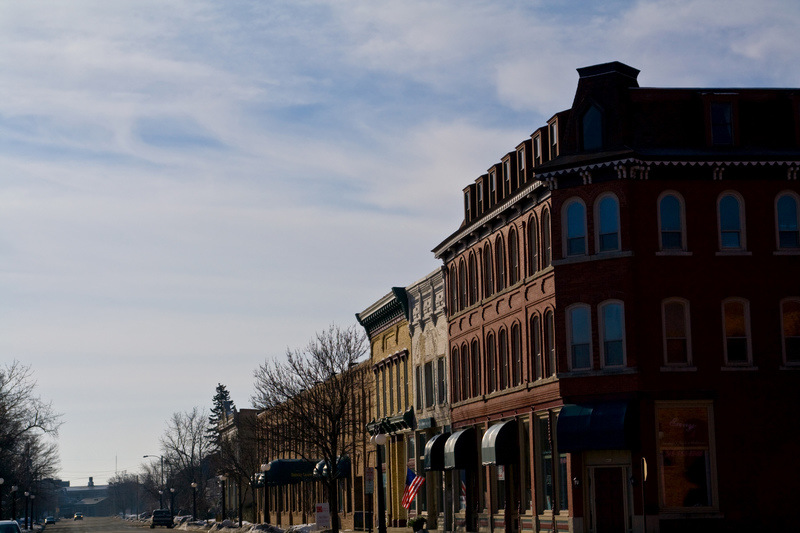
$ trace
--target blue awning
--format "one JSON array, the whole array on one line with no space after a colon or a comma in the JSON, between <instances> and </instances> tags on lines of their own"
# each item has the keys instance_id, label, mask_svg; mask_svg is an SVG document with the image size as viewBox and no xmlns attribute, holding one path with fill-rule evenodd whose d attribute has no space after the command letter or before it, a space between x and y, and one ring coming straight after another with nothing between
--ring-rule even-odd
<instances>
[{"instance_id":1,"label":"blue awning","mask_svg":"<svg viewBox=\"0 0 800 533\"><path fill-rule=\"evenodd\" d=\"M520 448L518 438L517 420L514 419L492 425L484 434L481 443L482 465L500 465L515 464L519 462L519 458Z\"/></svg>"},{"instance_id":2,"label":"blue awning","mask_svg":"<svg viewBox=\"0 0 800 533\"><path fill-rule=\"evenodd\" d=\"M445 444L450 435L449 432L439 434L435 435L426 443L424 451L424 471L440 471L445 470L444 459L444 452Z\"/></svg>"},{"instance_id":3,"label":"blue awning","mask_svg":"<svg viewBox=\"0 0 800 533\"><path fill-rule=\"evenodd\" d=\"M285 485L313 479L313 473L317 462L300 459L278 459L269 462L269 468L267 471L267 484L272 486L281 485Z\"/></svg>"},{"instance_id":4,"label":"blue awning","mask_svg":"<svg viewBox=\"0 0 800 533\"><path fill-rule=\"evenodd\" d=\"M631 449L633 436L630 426L634 421L632 417L628 417L629 409L628 402L620 401L580 405L572 404L564 405L559 413L557 423L557 443L559 452L575 452L591 450Z\"/></svg>"},{"instance_id":5,"label":"blue awning","mask_svg":"<svg viewBox=\"0 0 800 533\"><path fill-rule=\"evenodd\" d=\"M455 432L446 439L444 450L444 466L445 470L461 469L473 469L477 467L477 446L475 436L475 431L472 427Z\"/></svg>"}]
</instances>

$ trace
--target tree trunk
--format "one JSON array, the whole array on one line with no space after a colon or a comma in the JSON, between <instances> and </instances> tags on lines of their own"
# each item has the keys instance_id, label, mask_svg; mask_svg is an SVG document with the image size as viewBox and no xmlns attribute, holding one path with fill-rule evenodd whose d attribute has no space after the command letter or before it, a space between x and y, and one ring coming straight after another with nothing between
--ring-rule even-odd
<instances>
[{"instance_id":1,"label":"tree trunk","mask_svg":"<svg viewBox=\"0 0 800 533\"><path fill-rule=\"evenodd\" d=\"M328 481L328 488L330 504L331 520L331 529L334 533L338 533L340 529L339 513L338 508L338 480L333 479Z\"/></svg>"}]
</instances>

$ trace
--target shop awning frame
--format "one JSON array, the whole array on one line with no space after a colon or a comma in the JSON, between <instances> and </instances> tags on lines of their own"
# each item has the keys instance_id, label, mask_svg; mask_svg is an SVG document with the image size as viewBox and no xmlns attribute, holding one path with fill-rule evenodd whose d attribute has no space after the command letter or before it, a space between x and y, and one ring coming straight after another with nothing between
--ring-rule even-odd
<instances>
[{"instance_id":1,"label":"shop awning frame","mask_svg":"<svg viewBox=\"0 0 800 533\"><path fill-rule=\"evenodd\" d=\"M614 401L589 404L565 404L559 413L556 427L557 437L557 444L559 452L579 452L589 450L633 449L635 442L635 433L633 429L637 419L632 414L627 401Z\"/></svg>"},{"instance_id":2,"label":"shop awning frame","mask_svg":"<svg viewBox=\"0 0 800 533\"><path fill-rule=\"evenodd\" d=\"M445 443L444 450L444 470L450 470L459 469L470 470L477 467L477 447L474 428L470 427L452 433Z\"/></svg>"},{"instance_id":3,"label":"shop awning frame","mask_svg":"<svg viewBox=\"0 0 800 533\"><path fill-rule=\"evenodd\" d=\"M515 464L519 463L519 453L518 424L515 418L491 425L483 436L481 444L481 451L482 463L484 466L495 465L502 465Z\"/></svg>"},{"instance_id":4,"label":"shop awning frame","mask_svg":"<svg viewBox=\"0 0 800 533\"><path fill-rule=\"evenodd\" d=\"M445 432L433 436L430 440L427 441L424 451L424 471L441 471L445 470L444 454L445 444L451 433Z\"/></svg>"}]
</instances>

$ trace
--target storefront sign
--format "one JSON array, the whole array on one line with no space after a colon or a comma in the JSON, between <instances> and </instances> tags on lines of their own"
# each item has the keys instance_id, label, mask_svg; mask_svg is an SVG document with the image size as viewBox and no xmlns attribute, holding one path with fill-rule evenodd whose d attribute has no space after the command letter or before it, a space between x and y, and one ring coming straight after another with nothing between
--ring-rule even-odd
<instances>
[{"instance_id":1,"label":"storefront sign","mask_svg":"<svg viewBox=\"0 0 800 533\"><path fill-rule=\"evenodd\" d=\"M331 522L329 503L324 502L322 503L318 503L315 505L316 525L316 529L320 530L329 529Z\"/></svg>"}]
</instances>

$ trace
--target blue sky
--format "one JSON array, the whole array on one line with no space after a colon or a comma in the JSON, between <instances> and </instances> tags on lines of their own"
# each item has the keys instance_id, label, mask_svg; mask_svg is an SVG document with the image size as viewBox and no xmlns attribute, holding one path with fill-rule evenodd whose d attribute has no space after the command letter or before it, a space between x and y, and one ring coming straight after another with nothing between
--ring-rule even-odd
<instances>
[{"instance_id":1,"label":"blue sky","mask_svg":"<svg viewBox=\"0 0 800 533\"><path fill-rule=\"evenodd\" d=\"M355 316L394 286L408 285L439 266L429 251L457 228L461 220L461 190L573 99L578 67L618 60L640 69L641 86L731 86L800 87L800 52L796 43L800 4L792 0L730 1L691 0L590 2L405 1L401 2L310 1L264 2L183 0L35 1L0 3L0 352L5 363L16 359L34 367L41 395L65 415L60 438L63 477L81 485L91 476L101 482L118 470L137 470L144 454L158 453L158 439L172 413L210 405L217 382L226 384L239 408L249 406L255 368L267 358L281 357L288 347L299 347L331 322L350 325Z\"/></svg>"}]
</instances>

